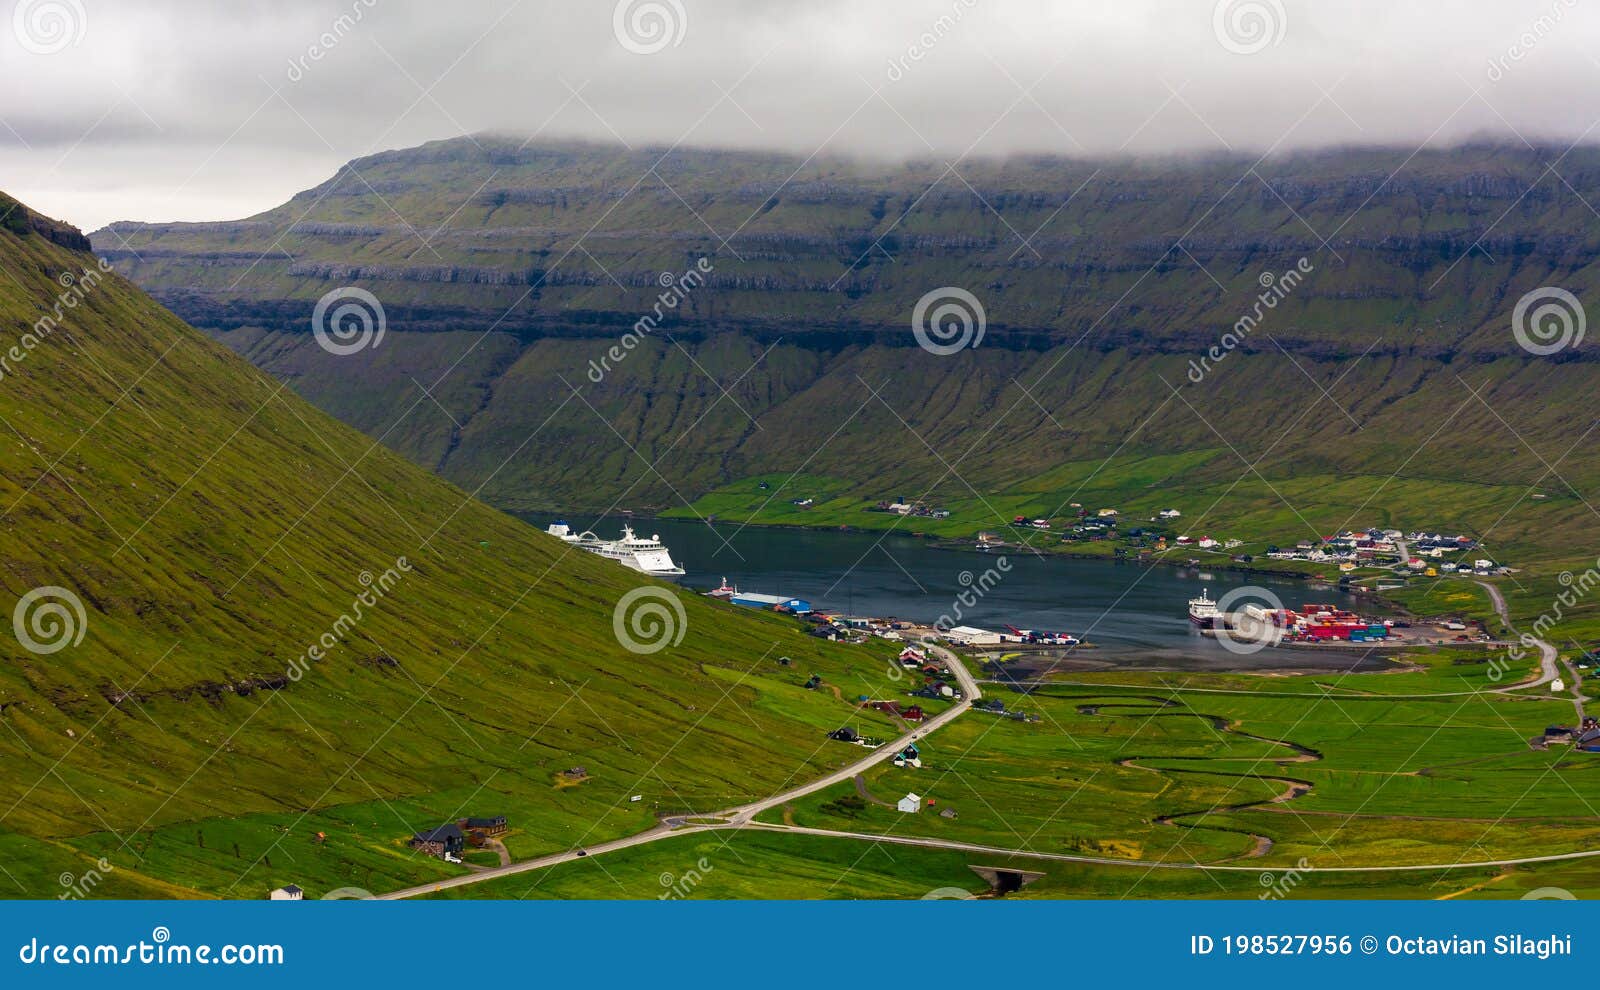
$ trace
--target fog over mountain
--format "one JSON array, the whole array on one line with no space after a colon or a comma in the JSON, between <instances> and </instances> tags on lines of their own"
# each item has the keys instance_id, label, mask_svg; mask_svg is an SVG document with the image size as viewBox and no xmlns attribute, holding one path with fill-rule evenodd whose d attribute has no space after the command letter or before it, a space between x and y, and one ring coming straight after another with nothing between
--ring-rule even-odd
<instances>
[{"instance_id":1,"label":"fog over mountain","mask_svg":"<svg viewBox=\"0 0 1600 990\"><path fill-rule=\"evenodd\" d=\"M1594 139L1597 112L1586 96L1600 86L1600 12L1571 0L1439 0L1402 4L1365 0L1124 0L1115 4L1042 0L822 0L802 5L736 0L625 0L576 4L525 0L242 0L213 8L176 0L23 0L0 31L0 162L14 194L88 228L115 219L220 219L257 213L328 177L341 163L370 152L483 130L624 143L830 151L877 156L990 156L1022 151L1085 154L1287 149L1339 144L1441 144L1482 136L1570 143Z\"/></svg>"}]
</instances>

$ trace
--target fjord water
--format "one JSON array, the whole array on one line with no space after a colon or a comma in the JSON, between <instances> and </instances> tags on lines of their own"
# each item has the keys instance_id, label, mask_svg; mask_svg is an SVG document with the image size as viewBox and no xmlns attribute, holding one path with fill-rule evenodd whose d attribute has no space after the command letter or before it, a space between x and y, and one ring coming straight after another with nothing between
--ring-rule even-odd
<instances>
[{"instance_id":1,"label":"fjord water","mask_svg":"<svg viewBox=\"0 0 1600 990\"><path fill-rule=\"evenodd\" d=\"M1237 587L1262 587L1290 607L1312 600L1360 610L1355 598L1327 585L1216 569L1171 567L1015 553L938 550L924 540L905 535L708 524L697 521L636 519L632 523L641 535L658 534L687 574L679 584L700 593L716 587L724 577L739 590L806 599L820 610L930 622L948 614L956 623L1000 630L1008 623L1019 628L1071 632L1094 646L1072 652L1073 666L1111 665L1204 670L1288 668L1340 670L1380 668L1385 662L1363 650L1286 648L1239 656L1195 631L1187 620L1187 601L1205 590L1216 600ZM971 607L958 607L957 596L993 568L999 580ZM607 539L619 537L624 518L567 520ZM1003 556L1010 570L1001 574L996 567ZM552 519L530 516L542 529Z\"/></svg>"}]
</instances>

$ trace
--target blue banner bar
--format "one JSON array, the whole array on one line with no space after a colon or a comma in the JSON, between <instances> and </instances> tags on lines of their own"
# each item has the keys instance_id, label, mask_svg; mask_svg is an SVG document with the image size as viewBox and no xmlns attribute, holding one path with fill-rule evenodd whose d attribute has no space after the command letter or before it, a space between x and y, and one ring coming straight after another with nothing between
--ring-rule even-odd
<instances>
[{"instance_id":1,"label":"blue banner bar","mask_svg":"<svg viewBox=\"0 0 1600 990\"><path fill-rule=\"evenodd\" d=\"M170 986L225 979L229 985L266 985L353 977L415 984L504 976L520 985L580 981L582 986L723 985L812 989L842 982L1039 982L1043 987L1101 979L1119 981L1289 978L1299 986L1349 988L1351 978L1514 978L1533 981L1577 979L1595 972L1600 912L1589 902L1073 902L947 901L806 903L452 902L0 903L4 924L3 985Z\"/></svg>"}]
</instances>

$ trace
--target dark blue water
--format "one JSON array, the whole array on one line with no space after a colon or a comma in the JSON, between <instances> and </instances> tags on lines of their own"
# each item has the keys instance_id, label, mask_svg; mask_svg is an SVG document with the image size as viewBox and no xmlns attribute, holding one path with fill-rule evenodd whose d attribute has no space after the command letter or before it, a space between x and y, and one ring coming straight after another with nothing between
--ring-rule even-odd
<instances>
[{"instance_id":1,"label":"dark blue water","mask_svg":"<svg viewBox=\"0 0 1600 990\"><path fill-rule=\"evenodd\" d=\"M1326 585L1235 572L1012 554L935 550L926 541L903 535L749 527L674 520L635 520L636 531L658 535L688 573L680 583L699 592L716 587L724 577L744 591L807 599L820 610L930 622L947 615L957 623L1002 631L1006 623L1020 628L1070 632L1095 645L1075 654L1082 659L1116 664L1201 669L1315 668L1344 670L1358 658L1347 651L1276 649L1241 657L1194 631L1187 619L1187 601L1206 590L1215 601L1234 588L1259 587L1291 607L1311 600L1361 610L1354 598ZM619 537L624 519L573 518L567 521L607 538ZM972 607L957 611L957 595L971 585L993 585ZM542 528L551 519L528 517ZM998 569L1003 556L1010 571Z\"/></svg>"}]
</instances>

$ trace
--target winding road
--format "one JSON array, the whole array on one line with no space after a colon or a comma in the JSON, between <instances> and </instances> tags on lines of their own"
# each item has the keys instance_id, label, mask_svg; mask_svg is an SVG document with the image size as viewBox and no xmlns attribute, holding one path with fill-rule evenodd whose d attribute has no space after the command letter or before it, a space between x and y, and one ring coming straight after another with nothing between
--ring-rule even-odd
<instances>
[{"instance_id":1,"label":"winding road","mask_svg":"<svg viewBox=\"0 0 1600 990\"><path fill-rule=\"evenodd\" d=\"M1560 676L1559 652L1551 643L1530 635L1530 639L1537 645L1541 654L1540 672L1538 678L1509 686L1503 690L1510 690L1527 687L1538 687L1555 682ZM1521 634L1517 632L1510 619L1508 606L1500 589L1491 583L1478 580L1477 584L1487 592L1493 608L1505 627L1520 638ZM1577 718L1577 724L1581 725L1585 713L1581 679L1576 670L1569 668L1570 690Z\"/></svg>"},{"instance_id":2,"label":"winding road","mask_svg":"<svg viewBox=\"0 0 1600 990\"><path fill-rule=\"evenodd\" d=\"M962 689L962 698L954 706L854 763L818 779L761 800L710 814L682 816L631 836L378 895L377 900L407 899L529 872L689 834L748 829L1046 861L1138 868L1269 874L1294 872L1299 867L1249 864L1212 864L1104 857L1007 848L954 840L844 831L754 821L759 814L856 777L969 711L981 694L980 685L953 651L927 642L925 648L942 658ZM1493 868L1600 858L1600 849L1568 853L1470 862L1377 866L1318 866L1318 873L1394 873ZM1510 687L1540 686L1557 678L1557 650L1538 639L1542 655L1541 678ZM1273 760L1279 764L1318 759L1317 754L1287 742L1254 737L1296 750L1296 756ZM1304 781L1262 776L1288 785L1285 793L1264 803L1293 799ZM1493 586L1484 584L1502 618L1510 629L1503 598ZM1189 812L1168 816L1167 824L1185 827L1172 819L1206 813ZM1582 715L1581 693L1575 700Z\"/></svg>"},{"instance_id":3,"label":"winding road","mask_svg":"<svg viewBox=\"0 0 1600 990\"><path fill-rule=\"evenodd\" d=\"M967 712L981 695L979 684L954 652L932 643L923 643L924 647L941 658L960 686L962 697L950 708L871 752L861 759L825 776L758 801L712 813L679 816L648 830L624 838L473 873L379 895L376 899L386 900L404 899L550 867L582 858L634 847L689 832L729 828L752 827L760 814L854 778L869 769L892 759L907 747Z\"/></svg>"}]
</instances>

